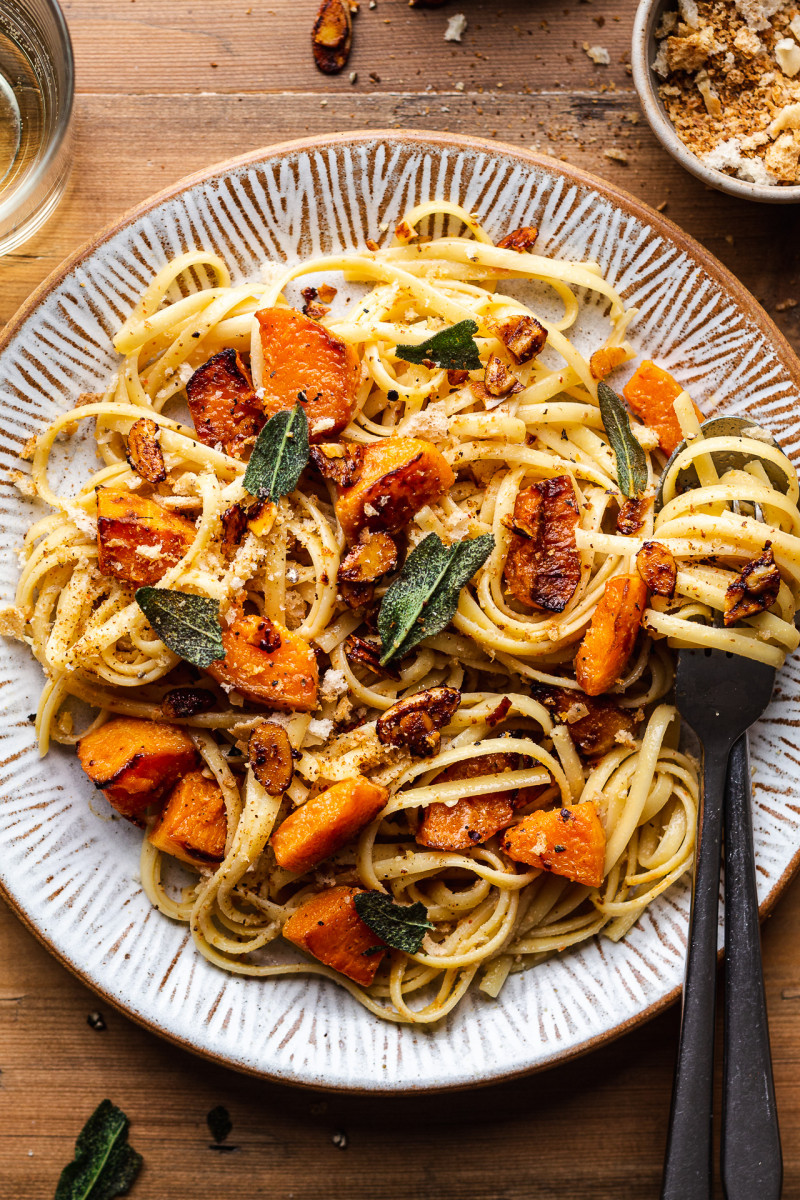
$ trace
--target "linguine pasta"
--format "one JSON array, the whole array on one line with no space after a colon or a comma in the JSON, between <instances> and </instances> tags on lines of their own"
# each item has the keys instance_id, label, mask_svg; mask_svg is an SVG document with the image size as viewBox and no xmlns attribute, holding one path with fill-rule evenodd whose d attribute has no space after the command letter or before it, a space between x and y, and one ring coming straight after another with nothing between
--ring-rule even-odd
<instances>
[{"instance_id":1,"label":"linguine pasta","mask_svg":"<svg viewBox=\"0 0 800 1200\"><path fill-rule=\"evenodd\" d=\"M670 698L674 647L701 644L779 665L798 642L793 619L800 587L800 519L796 473L783 453L758 435L705 440L687 394L676 397L675 412L686 442L666 474L659 512L652 502L665 459L654 429L634 419L631 432L644 454L646 475L632 532L621 532L618 460L598 402L598 374L571 337L588 305L606 321L606 339L594 347L619 369L636 354L626 335L634 316L595 264L553 260L492 242L473 216L446 202L430 202L407 213L389 247L353 250L266 271L265 282L233 284L225 263L212 253L194 250L166 264L113 339L121 364L103 393L84 397L34 440L28 488L48 509L28 530L15 610L5 615L5 629L26 640L46 674L35 725L43 754L54 742L71 747L118 717L165 723L165 697L178 685L210 691L212 706L168 721L188 734L204 775L225 800L222 861L196 861L180 883L169 856L145 835L140 877L149 899L166 917L189 924L197 951L223 970L257 977L315 972L341 984L374 1015L399 1022L432 1023L451 1011L472 984L496 998L508 976L598 934L620 940L652 901L691 868L698 804L698 764L679 748L679 722ZM265 506L232 549L223 536L226 513L253 502L243 483L248 462L201 438L179 409L194 371L223 350L248 356L259 399L270 387L254 314L280 307L307 276L359 293L332 313L315 310L320 325L358 355L351 419L331 442L364 449L400 436L433 445L456 477L448 492L418 507L396 539L401 562L432 533L446 546L491 534L494 548L460 593L451 621L383 668L349 652L359 639L374 645L376 616L393 574L380 578L363 604L345 603L337 575L348 548L336 507L337 485L308 466L294 489ZM321 681L313 708L257 702L242 689L187 667L150 626L130 581L100 569L97 489L148 497L192 524L189 543L154 586L217 601L222 631L244 610L297 636L316 653ZM595 887L510 855L502 826L463 849L436 848L418 838L430 805L454 807L488 794L517 804L512 821L591 804L603 829L602 880ZM280 932L306 902L333 887L358 888L424 907L429 925L416 950L389 948L368 985L290 947ZM673 595L650 594L633 650L602 701L617 725L600 752L591 753L576 732L593 711L576 675L575 656L611 580L636 576L639 550L656 540L676 565ZM574 588L560 610L521 603L509 584L520 494L541 481L566 479L576 507ZM305 872L289 870L277 860L271 840L286 819L332 786L359 777L386 791L375 818ZM459 697L432 756L380 740L378 721L400 701L437 689L452 689ZM728 626L721 621L730 587L769 544L781 578L773 604ZM55 444L91 423L101 466L71 496L56 493L48 473ZM469 320L482 365L467 372L401 358L396 351ZM273 796L247 760L250 734L266 720L286 731L294 756L290 784ZM131 428L143 415L155 423L166 477L148 484L128 458ZM532 317L547 334L543 352L517 362L497 330L518 316ZM492 357L513 373L513 388L496 395L485 386ZM744 464L719 476L710 453L737 450ZM432 238L419 234L442 217L463 233ZM543 297L541 311L517 298L520 281ZM678 477L691 464L700 487L681 493Z\"/></svg>"}]
</instances>

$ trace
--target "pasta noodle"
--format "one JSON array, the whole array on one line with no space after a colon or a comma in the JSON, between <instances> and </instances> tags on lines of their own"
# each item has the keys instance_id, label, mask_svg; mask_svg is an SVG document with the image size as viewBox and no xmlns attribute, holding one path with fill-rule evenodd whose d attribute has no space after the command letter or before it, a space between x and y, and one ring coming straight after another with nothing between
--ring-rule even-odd
<instances>
[{"instance_id":1,"label":"pasta noodle","mask_svg":"<svg viewBox=\"0 0 800 1200\"><path fill-rule=\"evenodd\" d=\"M650 903L692 866L698 803L698 764L679 748L679 720L671 703L672 647L701 644L777 664L799 643L793 619L800 587L800 521L797 476L787 458L761 436L704 438L687 397L674 405L686 442L664 477L660 511L651 503L665 459L648 424L631 425L646 462L646 483L637 532L619 532L621 495L614 447L604 426L594 368L571 338L588 309L607 324L602 346L620 365L635 356L626 334L634 316L595 263L560 261L492 242L474 217L452 204L430 201L405 215L389 248L352 250L265 271L265 282L233 284L224 261L201 249L173 259L158 273L114 339L121 363L102 393L84 398L39 435L31 449L30 488L49 510L28 530L16 606L3 628L26 640L47 677L35 720L41 751L93 736L117 716L185 729L206 781L223 802L224 848L178 887L170 857L144 836L140 877L149 899L169 919L188 923L197 951L222 970L258 977L309 971L336 981L375 1016L399 1022L433 1023L452 1011L476 977L484 993L497 997L509 975L597 935L621 939ZM256 312L287 308L296 282L323 277L358 294L333 314L317 310L316 323L358 359L351 415L335 442L362 450L405 437L432 445L456 477L448 492L418 504L395 542L405 557L433 533L445 546L491 534L494 548L460 593L452 619L384 670L352 653L353 635L369 643L392 570L372 586L373 599L349 608L338 576L349 543L338 517L336 484L308 467L297 486L252 520L233 549L223 536L227 514L250 504L244 459L201 437L182 411L188 382L211 355L237 351L269 388ZM323 679L315 707L272 706L227 683L187 668L150 625L130 580L103 569L98 547L97 495L104 491L153 499L191 529L177 557L163 565L155 586L217 601L223 632L240 612L252 613L316 649ZM390 949L367 986L279 940L284 925L312 898L336 886L381 893L401 905L422 903L430 925L416 950ZM576 677L575 654L612 582L636 576L638 551L655 540L677 565L673 595L649 595L637 644L597 710L617 722L601 752L587 751L576 731L596 712ZM576 514L574 587L561 607L522 603L510 585L509 564L528 535L520 524L520 499L544 481L567 489ZM386 792L380 812L309 870L296 872L278 863L271 840L287 819L333 787L360 776ZM602 827L601 882L591 887L545 866L511 856L503 831L540 814L572 812L591 806ZM398 703L433 689L454 689L459 699L431 755L381 740L379 723ZM487 797L517 806L511 818L464 848L438 848L419 839L426 815ZM727 627L720 622L730 587L769 542L781 579L774 604ZM265 719L286 731L295 757L290 785L272 796L247 760L248 740ZM481 369L457 370L397 354L460 322L472 322ZM52 455L86 422L93 423L100 466L71 496L55 490ZM130 456L130 430L144 416L163 455L164 479L148 485ZM543 352L515 359L500 331L523 316L547 334ZM165 718L165 705L175 686L205 689L211 707ZM492 357L513 373L513 388L494 393L485 386ZM711 454L737 451L744 465L719 476ZM463 231L431 239L424 233L436 219ZM678 475L693 465L700 487L681 493ZM535 305L517 299L519 282L532 286Z\"/></svg>"}]
</instances>

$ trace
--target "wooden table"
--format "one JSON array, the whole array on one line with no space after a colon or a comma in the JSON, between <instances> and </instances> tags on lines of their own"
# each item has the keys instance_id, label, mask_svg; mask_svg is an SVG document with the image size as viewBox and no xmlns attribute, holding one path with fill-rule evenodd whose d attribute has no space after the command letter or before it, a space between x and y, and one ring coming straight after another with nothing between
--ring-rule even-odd
<instances>
[{"instance_id":1,"label":"wooden table","mask_svg":"<svg viewBox=\"0 0 800 1200\"><path fill-rule=\"evenodd\" d=\"M362 0L349 68L340 77L324 77L312 65L309 38L316 0L62 0L77 54L76 163L69 192L56 217L34 240L0 262L0 322L4 321L60 260L126 208L182 176L218 160L291 137L366 127L407 127L479 134L541 150L607 177L665 213L706 245L751 289L800 351L800 208L751 205L714 193L687 175L661 150L641 117L628 66L633 3L619 0L452 0L443 10L408 9L405 0ZM424 1200L441 1195L467 1200L640 1200L657 1196L678 1017L675 1010L591 1056L530 1079L487 1090L411 1100L327 1096L262 1083L205 1063L161 1041L103 1005L104 1032L86 1023L99 1003L0 905L0 1200L47 1200L85 1117L107 1095L132 1117L132 1140L147 1162L133 1193L137 1200L283 1200ZM795 884L765 927L765 965L786 1165L785 1200L800 1199L800 890ZM234 1128L223 1148L213 1145L204 1118L219 1103L229 1109ZM470 22L460 44L443 41L447 18L462 10ZM583 44L607 46L612 65L593 65Z\"/></svg>"}]
</instances>

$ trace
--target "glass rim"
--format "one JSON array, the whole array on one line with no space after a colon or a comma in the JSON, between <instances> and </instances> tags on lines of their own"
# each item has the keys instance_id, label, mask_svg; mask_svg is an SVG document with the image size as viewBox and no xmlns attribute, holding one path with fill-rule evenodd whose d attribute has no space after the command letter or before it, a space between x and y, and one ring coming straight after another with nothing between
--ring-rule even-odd
<instances>
[{"instance_id":1,"label":"glass rim","mask_svg":"<svg viewBox=\"0 0 800 1200\"><path fill-rule=\"evenodd\" d=\"M55 126L42 156L28 176L23 180L18 188L12 190L7 199L0 201L0 225L12 216L15 210L22 209L35 193L60 151L69 127L73 109L75 80L73 48L66 20L57 0L43 0L55 20L57 37L59 42L57 49L63 53L66 71L64 103L58 115ZM45 201L47 195L43 195L36 209Z\"/></svg>"}]
</instances>

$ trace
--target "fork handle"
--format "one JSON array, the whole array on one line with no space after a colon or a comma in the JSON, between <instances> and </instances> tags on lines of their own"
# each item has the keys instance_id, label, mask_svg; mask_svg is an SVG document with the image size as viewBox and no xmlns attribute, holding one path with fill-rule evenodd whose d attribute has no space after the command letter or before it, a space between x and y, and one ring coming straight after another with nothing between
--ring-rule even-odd
<instances>
[{"instance_id":1,"label":"fork handle","mask_svg":"<svg viewBox=\"0 0 800 1200\"><path fill-rule=\"evenodd\" d=\"M722 818L724 792L730 741L709 737L705 744L703 794L698 825L698 842L692 899L681 1026L661 1195L661 1200L710 1200L712 1193L712 1122L716 978Z\"/></svg>"},{"instance_id":2,"label":"fork handle","mask_svg":"<svg viewBox=\"0 0 800 1200\"><path fill-rule=\"evenodd\" d=\"M729 762L725 814L725 1011L721 1168L724 1193L728 1200L779 1200L782 1183L782 1157L774 1088L762 967L751 812L751 787L746 734L734 745Z\"/></svg>"}]
</instances>

